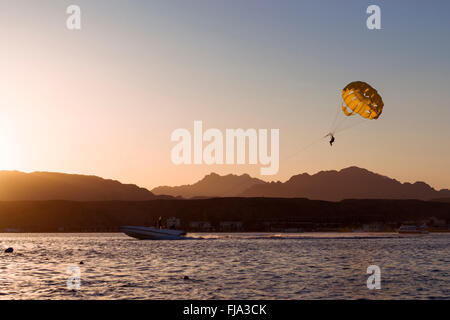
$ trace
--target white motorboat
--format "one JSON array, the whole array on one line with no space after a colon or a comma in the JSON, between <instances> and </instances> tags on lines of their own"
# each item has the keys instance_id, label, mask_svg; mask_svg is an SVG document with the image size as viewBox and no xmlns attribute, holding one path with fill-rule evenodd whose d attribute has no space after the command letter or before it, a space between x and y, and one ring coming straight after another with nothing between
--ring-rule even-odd
<instances>
[{"instance_id":1,"label":"white motorboat","mask_svg":"<svg viewBox=\"0 0 450 320\"><path fill-rule=\"evenodd\" d=\"M185 238L186 232L180 230L166 229L160 229L153 227L126 226L121 227L122 232L131 237L142 240L179 240Z\"/></svg>"}]
</instances>

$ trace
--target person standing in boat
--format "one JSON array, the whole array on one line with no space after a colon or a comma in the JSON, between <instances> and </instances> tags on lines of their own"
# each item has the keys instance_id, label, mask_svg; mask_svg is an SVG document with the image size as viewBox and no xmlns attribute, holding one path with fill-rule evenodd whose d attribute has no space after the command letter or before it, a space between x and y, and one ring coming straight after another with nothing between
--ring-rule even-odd
<instances>
[{"instance_id":1,"label":"person standing in boat","mask_svg":"<svg viewBox=\"0 0 450 320\"><path fill-rule=\"evenodd\" d=\"M157 229L162 229L162 218L160 215L157 222Z\"/></svg>"}]
</instances>

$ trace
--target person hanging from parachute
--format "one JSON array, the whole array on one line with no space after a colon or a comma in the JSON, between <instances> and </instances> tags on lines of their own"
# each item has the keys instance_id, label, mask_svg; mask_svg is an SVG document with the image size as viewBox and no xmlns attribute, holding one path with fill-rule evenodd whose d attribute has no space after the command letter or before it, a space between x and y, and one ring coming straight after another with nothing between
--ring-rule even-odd
<instances>
[{"instance_id":1,"label":"person hanging from parachute","mask_svg":"<svg viewBox=\"0 0 450 320\"><path fill-rule=\"evenodd\" d=\"M351 128L366 121L366 119L375 120L379 118L383 110L384 103L381 97L375 89L365 82L359 81L355 81L350 83L342 89L342 100L339 104L335 117L328 132L325 136L314 141L302 149L285 159L291 158L304 151L319 142L326 137L330 137L329 144L333 146L336 134L343 131ZM353 115L358 115L361 117L357 117L360 121L348 123L350 119L354 119Z\"/></svg>"},{"instance_id":2,"label":"person hanging from parachute","mask_svg":"<svg viewBox=\"0 0 450 320\"><path fill-rule=\"evenodd\" d=\"M342 102L339 107L335 120L334 119L330 132L323 138L330 136L330 146L332 146L335 141L335 134L360 123L358 122L345 127L341 127L347 117L358 115L364 119L374 120L378 119L382 112L384 104L382 98L375 89L365 82L359 81L355 81L348 84L342 91ZM338 116L343 113L346 117L344 119L336 123ZM338 112L342 111L342 113Z\"/></svg>"},{"instance_id":3,"label":"person hanging from parachute","mask_svg":"<svg viewBox=\"0 0 450 320\"><path fill-rule=\"evenodd\" d=\"M330 136L330 142L329 140L330 146L332 146L335 140L335 138L333 134L332 133L328 133L324 138Z\"/></svg>"},{"instance_id":4,"label":"person hanging from parachute","mask_svg":"<svg viewBox=\"0 0 450 320\"><path fill-rule=\"evenodd\" d=\"M332 146L335 140L335 138L331 133L331 138L329 142L330 144L330 146Z\"/></svg>"}]
</instances>

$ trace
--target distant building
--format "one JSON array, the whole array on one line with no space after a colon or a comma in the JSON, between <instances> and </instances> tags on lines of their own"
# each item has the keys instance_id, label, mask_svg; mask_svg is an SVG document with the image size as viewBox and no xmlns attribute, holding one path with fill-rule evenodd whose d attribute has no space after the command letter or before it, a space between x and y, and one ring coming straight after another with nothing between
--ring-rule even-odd
<instances>
[{"instance_id":1,"label":"distant building","mask_svg":"<svg viewBox=\"0 0 450 320\"><path fill-rule=\"evenodd\" d=\"M308 218L288 217L283 218L265 219L261 221L261 230L272 232L301 232L309 230L310 231L316 228L314 223ZM298 231L292 231L296 229Z\"/></svg>"},{"instance_id":2,"label":"distant building","mask_svg":"<svg viewBox=\"0 0 450 320\"><path fill-rule=\"evenodd\" d=\"M176 229L180 227L181 223L179 218L173 217L168 217L166 221L166 225L168 229Z\"/></svg>"},{"instance_id":3,"label":"distant building","mask_svg":"<svg viewBox=\"0 0 450 320\"><path fill-rule=\"evenodd\" d=\"M303 232L303 229L299 228L288 228L284 229L284 232L287 233L296 233Z\"/></svg>"},{"instance_id":4,"label":"distant building","mask_svg":"<svg viewBox=\"0 0 450 320\"><path fill-rule=\"evenodd\" d=\"M364 224L363 227L363 231L366 232L381 232L386 231L386 226L382 223L378 222L376 223L368 224Z\"/></svg>"},{"instance_id":5,"label":"distant building","mask_svg":"<svg viewBox=\"0 0 450 320\"><path fill-rule=\"evenodd\" d=\"M212 227L210 222L206 221L192 221L189 223L189 227L191 230L198 231L212 231Z\"/></svg>"},{"instance_id":6,"label":"distant building","mask_svg":"<svg viewBox=\"0 0 450 320\"><path fill-rule=\"evenodd\" d=\"M435 217L431 217L428 221L429 224L436 227L446 227L447 225L447 223L445 219L439 219Z\"/></svg>"},{"instance_id":7,"label":"distant building","mask_svg":"<svg viewBox=\"0 0 450 320\"><path fill-rule=\"evenodd\" d=\"M449 232L450 230L450 226L445 219L441 219L434 217L430 217L427 222L430 226L429 230L435 232Z\"/></svg>"},{"instance_id":8,"label":"distant building","mask_svg":"<svg viewBox=\"0 0 450 320\"><path fill-rule=\"evenodd\" d=\"M223 221L225 222L220 222L220 230L223 231L241 231L243 226L243 222L241 221Z\"/></svg>"}]
</instances>

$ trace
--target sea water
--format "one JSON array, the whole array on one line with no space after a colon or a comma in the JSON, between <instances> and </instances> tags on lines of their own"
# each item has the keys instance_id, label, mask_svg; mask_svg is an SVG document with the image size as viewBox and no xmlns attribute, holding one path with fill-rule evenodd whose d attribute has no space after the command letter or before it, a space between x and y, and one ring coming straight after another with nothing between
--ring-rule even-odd
<instances>
[{"instance_id":1,"label":"sea water","mask_svg":"<svg viewBox=\"0 0 450 320\"><path fill-rule=\"evenodd\" d=\"M450 234L433 234L410 236L382 233L329 233L283 234L267 233L191 234L191 239L178 241L139 241L120 233L98 234L0 234L0 299L450 299ZM367 268L374 265L380 268L380 289L368 289L367 281L371 274L367 274ZM14 247L14 253L3 253L7 247Z\"/></svg>"}]
</instances>

